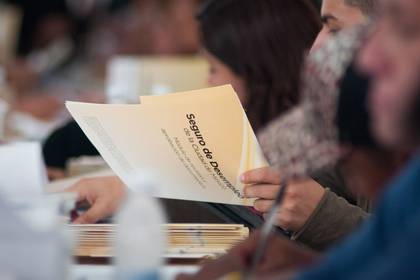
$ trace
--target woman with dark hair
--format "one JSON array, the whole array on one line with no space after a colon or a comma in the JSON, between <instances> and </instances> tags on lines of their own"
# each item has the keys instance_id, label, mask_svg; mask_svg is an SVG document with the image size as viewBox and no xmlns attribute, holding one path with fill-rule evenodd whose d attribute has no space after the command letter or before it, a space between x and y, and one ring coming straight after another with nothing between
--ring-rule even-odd
<instances>
[{"instance_id":1,"label":"woman with dark hair","mask_svg":"<svg viewBox=\"0 0 420 280\"><path fill-rule=\"evenodd\" d=\"M232 84L236 91L246 111L254 130L257 131L280 114L286 111L296 104L298 97L301 66L306 52L310 49L321 27L318 15L312 4L304 0L284 0L280 1L272 0L257 1L253 0L231 0L219 1L211 0L204 4L197 17L199 21L204 55L210 64L209 84L213 85Z\"/></svg>"},{"instance_id":2,"label":"woman with dark hair","mask_svg":"<svg viewBox=\"0 0 420 280\"><path fill-rule=\"evenodd\" d=\"M253 0L228 0L224 1L210 0L204 3L197 16L199 23L204 56L210 64L209 84L215 86L226 84L232 84L246 112L254 131L258 134L273 120L293 107L299 99L299 94L301 68L306 54L311 48L321 28L320 18L312 3L306 0L284 0L280 1L272 0L257 1ZM207 204L228 222L245 224L251 227L258 227L263 222L262 215L258 215L244 207L219 204ZM320 182L330 189L335 182L335 178L329 179L321 178Z\"/></svg>"}]
</instances>

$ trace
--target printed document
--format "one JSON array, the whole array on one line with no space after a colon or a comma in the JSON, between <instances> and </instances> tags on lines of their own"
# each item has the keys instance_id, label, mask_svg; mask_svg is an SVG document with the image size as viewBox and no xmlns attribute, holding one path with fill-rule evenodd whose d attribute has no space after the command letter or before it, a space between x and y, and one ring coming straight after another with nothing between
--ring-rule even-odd
<instances>
[{"instance_id":1,"label":"printed document","mask_svg":"<svg viewBox=\"0 0 420 280\"><path fill-rule=\"evenodd\" d=\"M156 96L146 96L141 98L141 104L131 105L94 104L72 102L66 103L68 109L74 118L114 172L132 189L141 188L132 182L136 174L152 174L157 183L157 197L241 205L253 205L253 201L244 197L243 186L238 177L245 171L266 166L266 162L250 124L235 92L230 85L207 89Z\"/></svg>"}]
</instances>

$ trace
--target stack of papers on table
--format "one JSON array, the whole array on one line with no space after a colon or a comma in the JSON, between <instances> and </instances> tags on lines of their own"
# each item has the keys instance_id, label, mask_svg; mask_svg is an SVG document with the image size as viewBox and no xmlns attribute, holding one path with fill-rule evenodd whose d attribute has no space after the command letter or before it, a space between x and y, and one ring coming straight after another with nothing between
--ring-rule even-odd
<instances>
[{"instance_id":1,"label":"stack of papers on table","mask_svg":"<svg viewBox=\"0 0 420 280\"><path fill-rule=\"evenodd\" d=\"M168 245L165 258L195 258L214 257L223 254L234 245L245 239L249 236L249 229L242 225L230 224L165 224L162 229L167 233ZM78 245L75 251L74 255L78 257L114 257L114 248L116 233L118 225L112 224L94 224L92 225L69 225L69 230L75 234Z\"/></svg>"}]
</instances>

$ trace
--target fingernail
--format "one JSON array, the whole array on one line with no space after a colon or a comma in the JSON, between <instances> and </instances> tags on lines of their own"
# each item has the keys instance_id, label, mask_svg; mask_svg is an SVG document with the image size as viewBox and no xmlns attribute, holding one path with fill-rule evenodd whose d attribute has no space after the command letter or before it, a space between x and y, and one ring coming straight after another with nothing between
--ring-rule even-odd
<instances>
[{"instance_id":1,"label":"fingernail","mask_svg":"<svg viewBox=\"0 0 420 280\"><path fill-rule=\"evenodd\" d=\"M240 180L243 184L245 181L245 176L246 175L242 174L240 176Z\"/></svg>"}]
</instances>

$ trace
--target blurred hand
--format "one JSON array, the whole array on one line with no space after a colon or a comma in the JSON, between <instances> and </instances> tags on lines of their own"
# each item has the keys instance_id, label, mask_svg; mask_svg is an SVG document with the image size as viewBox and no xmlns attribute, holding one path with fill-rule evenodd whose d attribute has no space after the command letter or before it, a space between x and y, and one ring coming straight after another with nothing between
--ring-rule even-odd
<instances>
[{"instance_id":1,"label":"blurred hand","mask_svg":"<svg viewBox=\"0 0 420 280\"><path fill-rule=\"evenodd\" d=\"M65 177L65 171L62 169L58 168L48 167L47 170L48 179L52 181L57 180L64 179Z\"/></svg>"},{"instance_id":2,"label":"blurred hand","mask_svg":"<svg viewBox=\"0 0 420 280\"><path fill-rule=\"evenodd\" d=\"M256 272L259 276L270 275L274 273L295 270L311 264L317 260L318 255L314 252L299 246L294 242L282 237L272 235L268 242L268 246ZM257 232L249 237L249 238L232 249L224 256L204 264L199 272L193 275L188 275L184 274L177 277L178 280L189 280L198 279L202 280L211 279L216 279L233 272L244 272L252 265L252 261L259 243L260 237L260 232Z\"/></svg>"},{"instance_id":3,"label":"blurred hand","mask_svg":"<svg viewBox=\"0 0 420 280\"><path fill-rule=\"evenodd\" d=\"M14 104L13 109L21 112L26 113L38 119L47 121L54 120L63 109L64 107L64 102L57 97L46 95L42 92L38 92L38 95L23 96L16 99Z\"/></svg>"},{"instance_id":4,"label":"blurred hand","mask_svg":"<svg viewBox=\"0 0 420 280\"><path fill-rule=\"evenodd\" d=\"M7 65L6 64L7 77L9 85L13 88L15 92L19 95L25 92L29 91L35 87L39 79L38 75L28 62L23 59L17 59Z\"/></svg>"},{"instance_id":5,"label":"blurred hand","mask_svg":"<svg viewBox=\"0 0 420 280\"><path fill-rule=\"evenodd\" d=\"M89 224L94 223L115 213L122 203L125 198L127 191L125 186L121 180L115 176L110 177L104 177L88 179L83 179L66 190L68 192L73 192L77 194L77 202L87 202L92 206L85 213L77 218L74 222L76 224Z\"/></svg>"},{"instance_id":6,"label":"blurred hand","mask_svg":"<svg viewBox=\"0 0 420 280\"><path fill-rule=\"evenodd\" d=\"M289 182L283 201L276 218L276 225L284 229L296 232L302 228L316 208L325 193L325 189L312 179L302 181ZM248 171L242 175L242 182L251 185L245 188L245 196L249 198L257 198L254 205L254 208L265 215L269 212L272 206L280 187L281 176L280 172L273 168L268 167Z\"/></svg>"}]
</instances>

